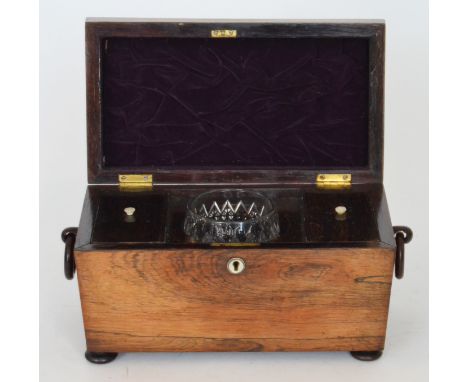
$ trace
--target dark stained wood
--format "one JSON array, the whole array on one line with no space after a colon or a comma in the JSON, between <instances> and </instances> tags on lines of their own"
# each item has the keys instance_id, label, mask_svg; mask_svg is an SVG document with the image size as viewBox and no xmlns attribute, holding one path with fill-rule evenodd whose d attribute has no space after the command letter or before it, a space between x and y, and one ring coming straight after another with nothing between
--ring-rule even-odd
<instances>
[{"instance_id":1,"label":"dark stained wood","mask_svg":"<svg viewBox=\"0 0 468 382\"><path fill-rule=\"evenodd\" d=\"M393 232L384 190L381 184L354 185L350 189L336 190L325 190L314 187L250 188L263 194L273 202L279 214L280 234L278 239L263 246L276 247L285 247L330 246L334 247L357 246L378 246L394 248ZM107 186L89 186L84 205L76 247L82 250L94 250L106 248L191 247L201 247L207 245L192 243L182 230L188 201L207 189L188 187L155 187L149 191L132 192L120 190L118 186ZM129 206L136 207L135 222L126 221L123 209ZM337 220L334 208L339 205L345 205L348 210L345 220Z\"/></svg>"},{"instance_id":2,"label":"dark stained wood","mask_svg":"<svg viewBox=\"0 0 468 382\"><path fill-rule=\"evenodd\" d=\"M384 346L389 301L393 272L394 250L381 248L358 248L354 249L282 249L148 250L75 252L88 351L98 352L161 351L246 351L381 350ZM227 272L226 263L231 257L242 257L246 264L245 271L237 276Z\"/></svg>"},{"instance_id":3,"label":"dark stained wood","mask_svg":"<svg viewBox=\"0 0 468 382\"><path fill-rule=\"evenodd\" d=\"M93 242L111 242L115 243L122 242L165 242L165 236L167 216L166 211L167 210L166 195L162 193L146 193L118 192L109 197L100 197L98 203L96 218L93 223ZM130 218L125 214L124 209L130 206L136 209L136 213Z\"/></svg>"},{"instance_id":4,"label":"dark stained wood","mask_svg":"<svg viewBox=\"0 0 468 382\"><path fill-rule=\"evenodd\" d=\"M210 169L152 168L104 168L102 160L101 135L101 90L100 77L101 43L104 38L115 37L175 37L182 38L209 37L211 29L237 29L239 37L247 38L304 37L356 37L369 39L370 52L369 61L370 71L369 108L369 168L361 169L333 169L333 172L352 172L354 183L382 183L383 153L383 103L384 81L384 40L385 26L383 22L369 22L341 21L325 22L289 21L276 22L260 21L254 22L177 20L134 20L126 21L120 20L90 19L86 24L87 118L88 140L88 183L117 183L118 173L152 173L156 183L178 185L184 184L199 185L226 184L251 184L261 186L283 184L297 185L314 183L317 174L327 172L327 169L310 169L298 168L282 169L276 168L246 169L214 168Z\"/></svg>"},{"instance_id":5,"label":"dark stained wood","mask_svg":"<svg viewBox=\"0 0 468 382\"><path fill-rule=\"evenodd\" d=\"M75 243L76 249L86 243L90 242L92 237L93 223L97 212L96 203L90 195L91 191L89 185L86 192L82 210L80 218L79 227Z\"/></svg>"}]
</instances>

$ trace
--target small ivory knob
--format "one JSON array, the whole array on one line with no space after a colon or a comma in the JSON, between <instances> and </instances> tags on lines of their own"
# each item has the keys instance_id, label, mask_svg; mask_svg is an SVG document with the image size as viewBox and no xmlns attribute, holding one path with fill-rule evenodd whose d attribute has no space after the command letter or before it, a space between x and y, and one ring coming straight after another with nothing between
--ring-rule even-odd
<instances>
[{"instance_id":1,"label":"small ivory knob","mask_svg":"<svg viewBox=\"0 0 468 382\"><path fill-rule=\"evenodd\" d=\"M336 214L340 216L344 215L346 213L347 209L345 206L337 206L335 209Z\"/></svg>"},{"instance_id":2,"label":"small ivory knob","mask_svg":"<svg viewBox=\"0 0 468 382\"><path fill-rule=\"evenodd\" d=\"M133 207L128 207L124 208L124 211L127 216L133 216L134 213L136 209Z\"/></svg>"}]
</instances>

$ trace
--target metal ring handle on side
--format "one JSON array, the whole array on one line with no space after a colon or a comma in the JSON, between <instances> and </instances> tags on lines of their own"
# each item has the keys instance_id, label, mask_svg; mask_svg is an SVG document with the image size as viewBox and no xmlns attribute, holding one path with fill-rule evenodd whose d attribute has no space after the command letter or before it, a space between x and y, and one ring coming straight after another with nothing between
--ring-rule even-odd
<instances>
[{"instance_id":1,"label":"metal ring handle on side","mask_svg":"<svg viewBox=\"0 0 468 382\"><path fill-rule=\"evenodd\" d=\"M61 237L63 242L65 243L64 260L64 271L66 279L71 280L73 279L76 268L74 257L74 247L78 228L74 227L68 227L62 231Z\"/></svg>"},{"instance_id":2,"label":"metal ring handle on side","mask_svg":"<svg viewBox=\"0 0 468 382\"><path fill-rule=\"evenodd\" d=\"M396 240L396 246L395 269L395 277L398 279L402 279L404 275L405 251L405 244L409 243L412 240L413 234L412 230L408 227L404 226L395 226L393 227L395 242Z\"/></svg>"}]
</instances>

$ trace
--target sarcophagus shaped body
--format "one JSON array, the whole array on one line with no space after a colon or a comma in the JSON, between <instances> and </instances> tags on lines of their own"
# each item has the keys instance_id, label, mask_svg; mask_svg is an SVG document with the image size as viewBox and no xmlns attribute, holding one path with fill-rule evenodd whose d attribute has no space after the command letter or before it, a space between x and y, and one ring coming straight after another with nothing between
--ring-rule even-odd
<instances>
[{"instance_id":1,"label":"sarcophagus shaped body","mask_svg":"<svg viewBox=\"0 0 468 382\"><path fill-rule=\"evenodd\" d=\"M62 236L66 243L65 269L68 279L77 271L86 337L88 361L103 363L114 359L117 352L185 351L351 351L359 359L376 359L384 348L392 278L403 276L404 244L412 238L407 227L392 227L382 181L383 153L384 24L380 22L236 22L89 20L86 24L88 159L89 182L79 227L66 229Z\"/></svg>"}]
</instances>

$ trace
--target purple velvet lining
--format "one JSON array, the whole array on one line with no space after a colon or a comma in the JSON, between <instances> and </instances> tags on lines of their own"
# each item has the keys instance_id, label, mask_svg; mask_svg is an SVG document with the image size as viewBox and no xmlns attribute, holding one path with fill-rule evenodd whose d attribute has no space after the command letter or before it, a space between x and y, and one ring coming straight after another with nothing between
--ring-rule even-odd
<instances>
[{"instance_id":1,"label":"purple velvet lining","mask_svg":"<svg viewBox=\"0 0 468 382\"><path fill-rule=\"evenodd\" d=\"M244 166L263 167L270 166L319 168L334 167L365 167L368 163L368 96L369 80L368 57L368 40L356 38L235 39L165 38L113 38L107 40L107 48L103 50L102 78L103 150L106 167L129 166L240 167Z\"/></svg>"}]
</instances>

